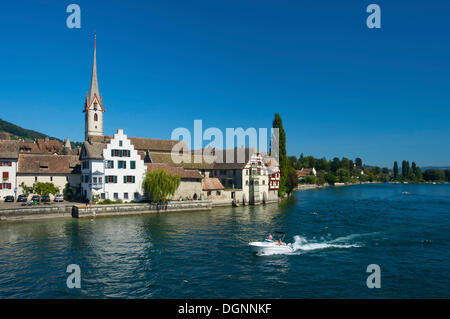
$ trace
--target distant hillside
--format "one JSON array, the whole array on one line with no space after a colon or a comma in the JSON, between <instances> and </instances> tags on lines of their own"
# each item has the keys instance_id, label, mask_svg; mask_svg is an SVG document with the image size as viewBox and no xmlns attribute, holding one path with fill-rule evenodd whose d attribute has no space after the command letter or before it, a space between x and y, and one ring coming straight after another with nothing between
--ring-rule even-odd
<instances>
[{"instance_id":1,"label":"distant hillside","mask_svg":"<svg viewBox=\"0 0 450 319\"><path fill-rule=\"evenodd\" d=\"M21 127L11 123L3 120L0 117L0 132L5 132L10 134L12 140L13 139L19 139L30 140L39 139L43 139L48 136L47 135L42 133L31 130L25 129ZM61 140L53 137L48 137L51 139L59 140Z\"/></svg>"},{"instance_id":2,"label":"distant hillside","mask_svg":"<svg viewBox=\"0 0 450 319\"><path fill-rule=\"evenodd\" d=\"M424 167L421 167L422 171L424 171L428 169L432 169L445 170L450 170L450 166L438 166L440 167L434 166L428 166Z\"/></svg>"}]
</instances>

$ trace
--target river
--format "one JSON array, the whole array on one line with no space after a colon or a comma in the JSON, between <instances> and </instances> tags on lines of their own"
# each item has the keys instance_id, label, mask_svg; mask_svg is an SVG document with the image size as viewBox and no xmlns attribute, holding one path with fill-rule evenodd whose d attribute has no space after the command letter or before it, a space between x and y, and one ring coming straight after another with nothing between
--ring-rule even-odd
<instances>
[{"instance_id":1,"label":"river","mask_svg":"<svg viewBox=\"0 0 450 319\"><path fill-rule=\"evenodd\" d=\"M380 184L375 185L358 185L296 192L294 198L279 204L270 204L265 206L216 208L209 212L170 213L141 216L95 218L94 222L87 219L58 219L0 223L0 298L450 298L450 185L402 185ZM296 251L285 255L257 256L249 252L247 244L251 241L260 240L273 230L287 232L286 242L295 242ZM78 264L81 270L81 289L69 289L66 284L68 264ZM366 286L367 268L370 264L380 265L381 287L370 289Z\"/></svg>"}]
</instances>

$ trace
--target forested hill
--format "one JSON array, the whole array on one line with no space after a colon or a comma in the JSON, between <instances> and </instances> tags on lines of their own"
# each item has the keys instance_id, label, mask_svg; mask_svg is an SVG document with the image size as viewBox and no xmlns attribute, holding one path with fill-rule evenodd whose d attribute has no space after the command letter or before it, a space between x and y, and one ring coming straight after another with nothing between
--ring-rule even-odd
<instances>
[{"instance_id":1,"label":"forested hill","mask_svg":"<svg viewBox=\"0 0 450 319\"><path fill-rule=\"evenodd\" d=\"M35 138L41 139L45 138L47 135L42 133L27 129L25 129L21 127L6 121L0 118L0 133L3 132L9 133L11 137L11 139L17 139L32 140L37 139ZM59 139L51 137L48 138L53 139L59 140Z\"/></svg>"}]
</instances>

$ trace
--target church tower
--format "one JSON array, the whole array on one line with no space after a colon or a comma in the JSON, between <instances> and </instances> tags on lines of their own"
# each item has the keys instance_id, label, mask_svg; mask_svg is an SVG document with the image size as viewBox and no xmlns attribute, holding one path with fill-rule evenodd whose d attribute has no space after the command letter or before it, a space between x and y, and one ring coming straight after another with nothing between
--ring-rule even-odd
<instances>
[{"instance_id":1,"label":"church tower","mask_svg":"<svg viewBox=\"0 0 450 319\"><path fill-rule=\"evenodd\" d=\"M103 136L103 112L105 112L103 107L102 98L99 92L99 89L97 77L96 54L96 37L94 34L94 48L93 65L90 88L89 93L87 94L83 112L85 112L85 140L88 140L88 136Z\"/></svg>"}]
</instances>

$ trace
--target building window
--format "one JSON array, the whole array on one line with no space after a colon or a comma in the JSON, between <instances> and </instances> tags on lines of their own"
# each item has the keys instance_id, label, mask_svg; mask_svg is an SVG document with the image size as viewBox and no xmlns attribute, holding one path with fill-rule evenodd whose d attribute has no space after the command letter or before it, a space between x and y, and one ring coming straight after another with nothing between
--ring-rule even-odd
<instances>
[{"instance_id":1,"label":"building window","mask_svg":"<svg viewBox=\"0 0 450 319\"><path fill-rule=\"evenodd\" d=\"M37 181L37 176L35 176L35 181Z\"/></svg>"},{"instance_id":2,"label":"building window","mask_svg":"<svg viewBox=\"0 0 450 319\"><path fill-rule=\"evenodd\" d=\"M4 179L8 179L9 177L9 172L3 172L2 177Z\"/></svg>"},{"instance_id":3,"label":"building window","mask_svg":"<svg viewBox=\"0 0 450 319\"><path fill-rule=\"evenodd\" d=\"M53 177L51 175L50 180L51 181L53 181Z\"/></svg>"},{"instance_id":4,"label":"building window","mask_svg":"<svg viewBox=\"0 0 450 319\"><path fill-rule=\"evenodd\" d=\"M136 161L130 161L130 168L132 169L136 169Z\"/></svg>"},{"instance_id":5,"label":"building window","mask_svg":"<svg viewBox=\"0 0 450 319\"><path fill-rule=\"evenodd\" d=\"M105 198L105 193L101 193L101 199L104 200Z\"/></svg>"},{"instance_id":6,"label":"building window","mask_svg":"<svg viewBox=\"0 0 450 319\"><path fill-rule=\"evenodd\" d=\"M221 192L220 191L216 191L217 196L218 195L221 195Z\"/></svg>"},{"instance_id":7,"label":"building window","mask_svg":"<svg viewBox=\"0 0 450 319\"><path fill-rule=\"evenodd\" d=\"M94 117L94 121L98 121L98 116L95 112Z\"/></svg>"},{"instance_id":8,"label":"building window","mask_svg":"<svg viewBox=\"0 0 450 319\"><path fill-rule=\"evenodd\" d=\"M247 168L246 173L246 175L249 175L249 170Z\"/></svg>"},{"instance_id":9,"label":"building window","mask_svg":"<svg viewBox=\"0 0 450 319\"><path fill-rule=\"evenodd\" d=\"M127 200L128 200L128 193L124 193L124 199Z\"/></svg>"},{"instance_id":10,"label":"building window","mask_svg":"<svg viewBox=\"0 0 450 319\"><path fill-rule=\"evenodd\" d=\"M123 146L123 142L121 141L119 141L119 146L122 147Z\"/></svg>"},{"instance_id":11,"label":"building window","mask_svg":"<svg viewBox=\"0 0 450 319\"><path fill-rule=\"evenodd\" d=\"M123 176L123 180L124 184L129 183L135 183L135 176Z\"/></svg>"},{"instance_id":12,"label":"building window","mask_svg":"<svg viewBox=\"0 0 450 319\"><path fill-rule=\"evenodd\" d=\"M114 167L114 161L110 160L108 160L107 162L106 160L105 167L105 168L109 169L113 169Z\"/></svg>"},{"instance_id":13,"label":"building window","mask_svg":"<svg viewBox=\"0 0 450 319\"><path fill-rule=\"evenodd\" d=\"M210 196L211 195L211 191L208 191L207 194L207 196Z\"/></svg>"},{"instance_id":14,"label":"building window","mask_svg":"<svg viewBox=\"0 0 450 319\"><path fill-rule=\"evenodd\" d=\"M247 185L249 185L249 181L247 179L245 185L249 186Z\"/></svg>"},{"instance_id":15,"label":"building window","mask_svg":"<svg viewBox=\"0 0 450 319\"><path fill-rule=\"evenodd\" d=\"M89 162L87 161L83 161L82 164L82 168L84 169L88 169L89 167Z\"/></svg>"},{"instance_id":16,"label":"building window","mask_svg":"<svg viewBox=\"0 0 450 319\"><path fill-rule=\"evenodd\" d=\"M134 198L136 201L139 197L139 194L140 193L136 192L134 194Z\"/></svg>"},{"instance_id":17,"label":"building window","mask_svg":"<svg viewBox=\"0 0 450 319\"><path fill-rule=\"evenodd\" d=\"M126 169L126 161L118 161L118 168L121 169Z\"/></svg>"},{"instance_id":18,"label":"building window","mask_svg":"<svg viewBox=\"0 0 450 319\"><path fill-rule=\"evenodd\" d=\"M3 183L1 184L0 185L0 189L11 189L11 185L13 184L9 183Z\"/></svg>"},{"instance_id":19,"label":"building window","mask_svg":"<svg viewBox=\"0 0 450 319\"><path fill-rule=\"evenodd\" d=\"M118 198L118 193L114 193L114 195L113 195L115 200L119 199Z\"/></svg>"},{"instance_id":20,"label":"building window","mask_svg":"<svg viewBox=\"0 0 450 319\"><path fill-rule=\"evenodd\" d=\"M265 180L263 180L262 183L262 185L265 185Z\"/></svg>"},{"instance_id":21,"label":"building window","mask_svg":"<svg viewBox=\"0 0 450 319\"><path fill-rule=\"evenodd\" d=\"M117 183L117 176L105 176L105 183Z\"/></svg>"}]
</instances>

